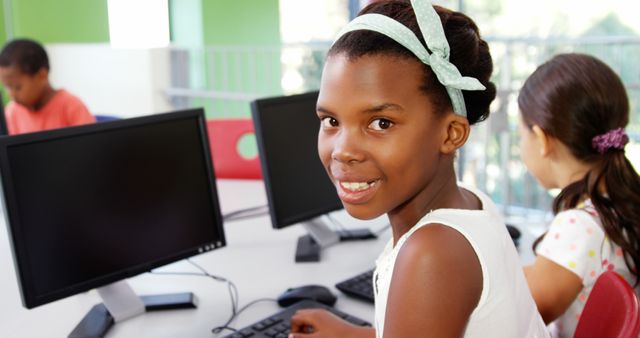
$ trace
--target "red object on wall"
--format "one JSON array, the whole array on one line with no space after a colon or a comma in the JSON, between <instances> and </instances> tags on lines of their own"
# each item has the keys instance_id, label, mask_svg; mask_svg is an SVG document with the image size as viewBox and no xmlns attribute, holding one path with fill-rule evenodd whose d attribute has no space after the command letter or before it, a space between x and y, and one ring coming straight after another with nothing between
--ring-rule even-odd
<instances>
[{"instance_id":1,"label":"red object on wall","mask_svg":"<svg viewBox=\"0 0 640 338\"><path fill-rule=\"evenodd\" d=\"M207 121L207 126L212 159L214 165L216 178L257 179L262 178L259 156L249 159L243 157L238 151L238 143L244 135L251 134L255 134L252 119L212 119Z\"/></svg>"}]
</instances>

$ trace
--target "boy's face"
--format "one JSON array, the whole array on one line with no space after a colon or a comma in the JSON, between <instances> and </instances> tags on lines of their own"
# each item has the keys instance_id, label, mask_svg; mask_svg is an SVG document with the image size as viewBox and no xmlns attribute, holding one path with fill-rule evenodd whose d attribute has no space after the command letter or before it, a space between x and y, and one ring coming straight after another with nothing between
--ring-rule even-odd
<instances>
[{"instance_id":1,"label":"boy's face","mask_svg":"<svg viewBox=\"0 0 640 338\"><path fill-rule=\"evenodd\" d=\"M41 99L47 82L48 70L43 68L34 75L25 74L17 66L10 66L8 67L0 67L0 81L6 89L11 99L12 100L32 110Z\"/></svg>"},{"instance_id":2,"label":"boy's face","mask_svg":"<svg viewBox=\"0 0 640 338\"><path fill-rule=\"evenodd\" d=\"M321 120L318 145L320 158L331 179L346 210L353 216L360 219L370 219L386 213L395 213L417 208L425 204L427 187L436 179L436 169L443 160L440 150L446 130L440 117L435 114L431 101L421 89L423 74L422 66L417 60L396 58L385 56L364 56L351 60L338 53L330 57L325 64L318 102L318 115Z\"/></svg>"}]
</instances>

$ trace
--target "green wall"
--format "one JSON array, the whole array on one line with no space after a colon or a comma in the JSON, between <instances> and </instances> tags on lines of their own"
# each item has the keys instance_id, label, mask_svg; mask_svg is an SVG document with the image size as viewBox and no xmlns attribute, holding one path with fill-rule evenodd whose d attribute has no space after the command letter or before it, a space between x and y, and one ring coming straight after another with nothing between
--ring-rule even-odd
<instances>
[{"instance_id":1,"label":"green wall","mask_svg":"<svg viewBox=\"0 0 640 338\"><path fill-rule=\"evenodd\" d=\"M270 72L279 75L281 71L278 47L280 43L279 0L169 0L172 41L174 45L192 50L189 56L189 77L187 81L192 88L205 89L234 93L252 93L268 88L271 93L274 86L280 92L279 77L275 84L254 83L253 76L247 72L253 72L256 78L265 78L265 73ZM193 98L190 103L194 106L204 106L208 118L237 117L250 117L249 103L245 101L202 98ZM268 57L254 52L254 46L256 50L263 48L276 49ZM225 76L226 70L242 70L242 76Z\"/></svg>"},{"instance_id":2,"label":"green wall","mask_svg":"<svg viewBox=\"0 0 640 338\"><path fill-rule=\"evenodd\" d=\"M276 45L280 43L279 20L279 0L169 0L172 41L178 46L191 47L206 45L231 45L235 46L260 45Z\"/></svg>"},{"instance_id":3,"label":"green wall","mask_svg":"<svg viewBox=\"0 0 640 338\"><path fill-rule=\"evenodd\" d=\"M3 7L1 0L0 3L0 45L3 45L6 41L6 37L7 35L5 27L5 23L4 6Z\"/></svg>"},{"instance_id":4,"label":"green wall","mask_svg":"<svg viewBox=\"0 0 640 338\"><path fill-rule=\"evenodd\" d=\"M279 20L279 0L202 0L204 41L206 45L276 45L280 43Z\"/></svg>"},{"instance_id":5,"label":"green wall","mask_svg":"<svg viewBox=\"0 0 640 338\"><path fill-rule=\"evenodd\" d=\"M74 43L109 42L108 13L106 0L11 0L11 13L13 32L13 37L27 37L35 39L43 43ZM3 36L6 42L6 33Z\"/></svg>"}]
</instances>

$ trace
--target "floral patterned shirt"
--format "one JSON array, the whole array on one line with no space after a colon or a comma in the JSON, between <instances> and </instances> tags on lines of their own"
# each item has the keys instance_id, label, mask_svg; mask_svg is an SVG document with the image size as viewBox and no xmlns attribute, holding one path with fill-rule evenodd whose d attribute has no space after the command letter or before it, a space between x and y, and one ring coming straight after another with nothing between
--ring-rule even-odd
<instances>
[{"instance_id":1,"label":"floral patterned shirt","mask_svg":"<svg viewBox=\"0 0 640 338\"><path fill-rule=\"evenodd\" d=\"M590 200L586 200L575 208L558 213L552 222L547 233L536 249L536 254L544 257L562 266L575 274L582 280L583 288L577 297L564 314L555 321L556 329L554 337L565 338L572 338L579 319L587 299L597 278L605 271L613 270L623 276L632 286L636 279L630 272L624 261L622 249L608 239L603 230L599 216Z\"/></svg>"}]
</instances>

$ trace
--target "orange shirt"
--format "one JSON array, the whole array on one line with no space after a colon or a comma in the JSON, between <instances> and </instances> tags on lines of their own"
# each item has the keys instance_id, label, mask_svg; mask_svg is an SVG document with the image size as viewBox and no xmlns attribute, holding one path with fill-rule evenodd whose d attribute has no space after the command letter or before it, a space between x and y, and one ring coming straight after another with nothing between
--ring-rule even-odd
<instances>
[{"instance_id":1,"label":"orange shirt","mask_svg":"<svg viewBox=\"0 0 640 338\"><path fill-rule=\"evenodd\" d=\"M38 111L31 111L19 104L12 101L6 106L6 118L8 131L10 135L53 129L76 125L87 124L96 122L95 116L91 115L86 106L75 96L65 90L61 89Z\"/></svg>"}]
</instances>

